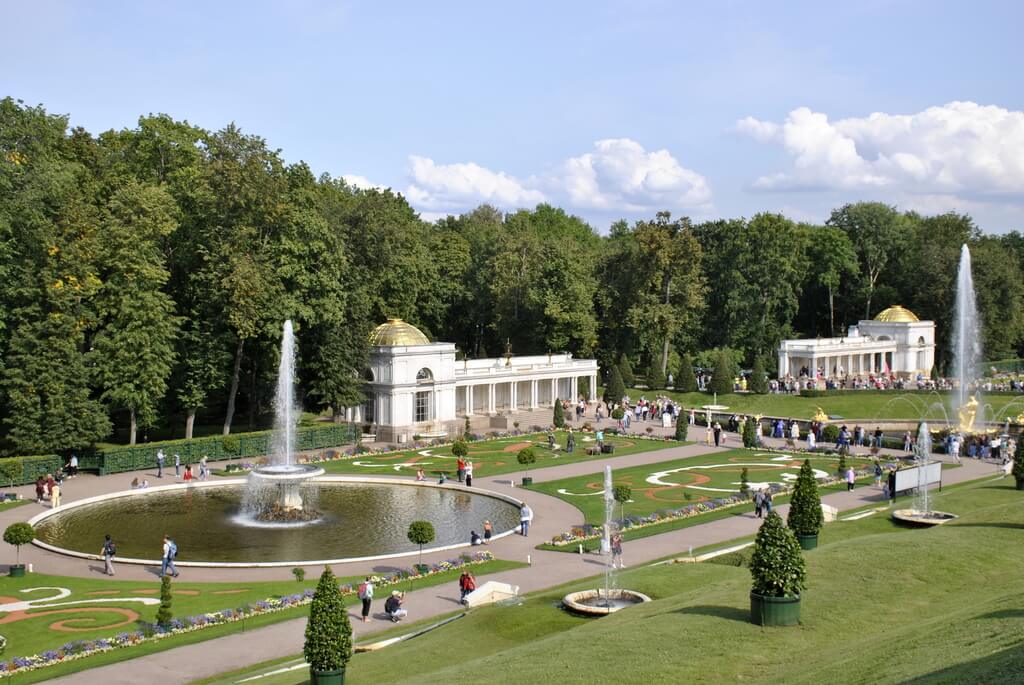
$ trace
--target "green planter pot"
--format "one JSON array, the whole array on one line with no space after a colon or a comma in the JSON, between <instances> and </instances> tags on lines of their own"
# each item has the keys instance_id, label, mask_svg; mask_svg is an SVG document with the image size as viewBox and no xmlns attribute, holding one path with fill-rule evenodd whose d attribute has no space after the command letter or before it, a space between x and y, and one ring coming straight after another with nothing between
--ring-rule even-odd
<instances>
[{"instance_id":1,"label":"green planter pot","mask_svg":"<svg viewBox=\"0 0 1024 685\"><path fill-rule=\"evenodd\" d=\"M26 569L25 565L11 565L9 573L10 577L24 577L25 575Z\"/></svg>"},{"instance_id":2,"label":"green planter pot","mask_svg":"<svg viewBox=\"0 0 1024 685\"><path fill-rule=\"evenodd\" d=\"M800 624L800 596L790 597L776 597L760 595L752 591L750 595L751 605L751 614L750 619L753 624L764 626L790 626Z\"/></svg>"},{"instance_id":3,"label":"green planter pot","mask_svg":"<svg viewBox=\"0 0 1024 685\"><path fill-rule=\"evenodd\" d=\"M345 669L324 671L317 670L310 667L310 685L344 685L345 677Z\"/></svg>"},{"instance_id":4,"label":"green planter pot","mask_svg":"<svg viewBox=\"0 0 1024 685\"><path fill-rule=\"evenodd\" d=\"M522 485L524 486L528 486L532 485L533 480L532 477L523 477L522 480Z\"/></svg>"},{"instance_id":5,"label":"green planter pot","mask_svg":"<svg viewBox=\"0 0 1024 685\"><path fill-rule=\"evenodd\" d=\"M814 534L812 535L798 535L796 536L802 549L805 550L812 550L816 548L818 543L818 534Z\"/></svg>"}]
</instances>

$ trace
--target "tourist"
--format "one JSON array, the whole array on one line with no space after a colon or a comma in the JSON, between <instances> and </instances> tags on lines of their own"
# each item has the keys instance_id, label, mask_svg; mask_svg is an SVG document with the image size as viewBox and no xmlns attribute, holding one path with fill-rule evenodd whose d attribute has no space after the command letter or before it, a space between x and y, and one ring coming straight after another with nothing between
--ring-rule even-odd
<instances>
[{"instance_id":1,"label":"tourist","mask_svg":"<svg viewBox=\"0 0 1024 685\"><path fill-rule=\"evenodd\" d=\"M416 476L416 480L421 482L426 481L425 471L422 467L417 469Z\"/></svg>"},{"instance_id":2,"label":"tourist","mask_svg":"<svg viewBox=\"0 0 1024 685\"><path fill-rule=\"evenodd\" d=\"M566 444L566 452L570 454L573 453L575 445L575 436L573 431L570 426L567 433Z\"/></svg>"},{"instance_id":3,"label":"tourist","mask_svg":"<svg viewBox=\"0 0 1024 685\"><path fill-rule=\"evenodd\" d=\"M847 486L847 491L853 491L855 483L855 472L852 466L849 466L845 474L845 478Z\"/></svg>"},{"instance_id":4,"label":"tourist","mask_svg":"<svg viewBox=\"0 0 1024 685\"><path fill-rule=\"evenodd\" d=\"M76 454L72 453L68 461L67 465L69 477L74 477L77 475L79 462Z\"/></svg>"},{"instance_id":5,"label":"tourist","mask_svg":"<svg viewBox=\"0 0 1024 685\"><path fill-rule=\"evenodd\" d=\"M617 532L612 535L610 543L612 558L611 564L612 568L616 568L616 561L618 561L618 568L624 568L624 564L622 560L622 538L621 533Z\"/></svg>"},{"instance_id":6,"label":"tourist","mask_svg":"<svg viewBox=\"0 0 1024 685\"><path fill-rule=\"evenodd\" d=\"M553 431L549 431L547 435L547 440L549 449L554 450L556 445L555 442L555 437Z\"/></svg>"},{"instance_id":7,"label":"tourist","mask_svg":"<svg viewBox=\"0 0 1024 685\"><path fill-rule=\"evenodd\" d=\"M461 484L464 480L465 476L466 464L465 460L461 456L457 458L457 479Z\"/></svg>"},{"instance_id":8,"label":"tourist","mask_svg":"<svg viewBox=\"0 0 1024 685\"><path fill-rule=\"evenodd\" d=\"M894 466L890 468L887 480L886 489L888 490L887 494L887 498L894 501L896 498L896 467Z\"/></svg>"},{"instance_id":9,"label":"tourist","mask_svg":"<svg viewBox=\"0 0 1024 685\"><path fill-rule=\"evenodd\" d=\"M101 551L101 555L104 559L105 565L105 573L110 576L114 576L113 558L116 553L116 546L109 534L104 537L105 539Z\"/></svg>"},{"instance_id":10,"label":"tourist","mask_svg":"<svg viewBox=\"0 0 1024 685\"><path fill-rule=\"evenodd\" d=\"M595 434L595 438L597 446L599 452L603 452L604 442L604 435L603 431L599 429Z\"/></svg>"},{"instance_id":11,"label":"tourist","mask_svg":"<svg viewBox=\"0 0 1024 685\"><path fill-rule=\"evenodd\" d=\"M205 481L209 473L208 464L208 459L205 454L200 460L199 465L200 465L199 472L199 478L201 481Z\"/></svg>"},{"instance_id":12,"label":"tourist","mask_svg":"<svg viewBox=\"0 0 1024 685\"><path fill-rule=\"evenodd\" d=\"M878 460L875 460L873 469L874 475L874 484L876 487L880 485L881 481L882 473L882 468Z\"/></svg>"},{"instance_id":13,"label":"tourist","mask_svg":"<svg viewBox=\"0 0 1024 685\"><path fill-rule=\"evenodd\" d=\"M815 431L812 426L812 429L808 430L807 437L807 447L808 451L814 451L816 448L816 443L817 439L816 436Z\"/></svg>"},{"instance_id":14,"label":"tourist","mask_svg":"<svg viewBox=\"0 0 1024 685\"><path fill-rule=\"evenodd\" d=\"M475 578L471 572L467 570L462 573L459 579L460 597L460 602L467 603L466 597L476 589L476 583Z\"/></svg>"},{"instance_id":15,"label":"tourist","mask_svg":"<svg viewBox=\"0 0 1024 685\"><path fill-rule=\"evenodd\" d=\"M363 622L368 622L374 590L374 586L371 576L366 576L365 581L358 587L358 596L362 603L361 614Z\"/></svg>"},{"instance_id":16,"label":"tourist","mask_svg":"<svg viewBox=\"0 0 1024 685\"><path fill-rule=\"evenodd\" d=\"M394 590L385 602L385 611L393 623L396 623L406 617L408 612L402 606L404 598L404 594L398 590Z\"/></svg>"},{"instance_id":17,"label":"tourist","mask_svg":"<svg viewBox=\"0 0 1024 685\"><path fill-rule=\"evenodd\" d=\"M764 490L763 505L764 515L766 516L771 513L772 507L772 494L770 488L765 487Z\"/></svg>"},{"instance_id":18,"label":"tourist","mask_svg":"<svg viewBox=\"0 0 1024 685\"><path fill-rule=\"evenodd\" d=\"M799 440L800 434L800 428L798 423L794 420L793 420L790 427L790 438L794 443Z\"/></svg>"},{"instance_id":19,"label":"tourist","mask_svg":"<svg viewBox=\"0 0 1024 685\"><path fill-rule=\"evenodd\" d=\"M874 434L875 444L876 447L881 448L883 440L883 431L877 426Z\"/></svg>"},{"instance_id":20,"label":"tourist","mask_svg":"<svg viewBox=\"0 0 1024 685\"><path fill-rule=\"evenodd\" d=\"M764 495L763 490L759 489L754 493L755 515L758 518L762 518L762 513L764 501Z\"/></svg>"},{"instance_id":21,"label":"tourist","mask_svg":"<svg viewBox=\"0 0 1024 685\"><path fill-rule=\"evenodd\" d=\"M471 460L467 460L465 467L465 483L467 487L472 487L473 473L473 463Z\"/></svg>"},{"instance_id":22,"label":"tourist","mask_svg":"<svg viewBox=\"0 0 1024 685\"><path fill-rule=\"evenodd\" d=\"M37 499L37 503L41 504L45 498L46 490L46 481L41 474L37 479L35 485L35 490Z\"/></svg>"},{"instance_id":23,"label":"tourist","mask_svg":"<svg viewBox=\"0 0 1024 685\"><path fill-rule=\"evenodd\" d=\"M61 488L60 483L54 482L50 492L50 496L51 508L55 509L60 506L61 498Z\"/></svg>"},{"instance_id":24,"label":"tourist","mask_svg":"<svg viewBox=\"0 0 1024 685\"><path fill-rule=\"evenodd\" d=\"M448 478L446 472L440 472L439 480L438 483L443 486L446 482Z\"/></svg>"},{"instance_id":25,"label":"tourist","mask_svg":"<svg viewBox=\"0 0 1024 685\"><path fill-rule=\"evenodd\" d=\"M187 482L191 482L193 479L193 474L191 465L186 465L184 473L184 480Z\"/></svg>"},{"instance_id":26,"label":"tourist","mask_svg":"<svg viewBox=\"0 0 1024 685\"><path fill-rule=\"evenodd\" d=\"M693 426L694 424L695 426L696 420L695 409L691 408L689 412L689 425Z\"/></svg>"},{"instance_id":27,"label":"tourist","mask_svg":"<svg viewBox=\"0 0 1024 685\"><path fill-rule=\"evenodd\" d=\"M52 490L55 484L55 480L52 474L47 473L46 476L46 482L45 486L46 494L46 498L50 498L52 494Z\"/></svg>"},{"instance_id":28,"label":"tourist","mask_svg":"<svg viewBox=\"0 0 1024 685\"><path fill-rule=\"evenodd\" d=\"M529 526L533 518L533 513L529 506L524 502L521 507L520 512L520 534L523 536L528 536Z\"/></svg>"},{"instance_id":29,"label":"tourist","mask_svg":"<svg viewBox=\"0 0 1024 685\"><path fill-rule=\"evenodd\" d=\"M161 576L165 576L169 570L173 577L178 577L179 574L176 570L174 563L177 553L177 545L166 533L163 538L162 557Z\"/></svg>"},{"instance_id":30,"label":"tourist","mask_svg":"<svg viewBox=\"0 0 1024 685\"><path fill-rule=\"evenodd\" d=\"M713 425L713 435L714 443L716 447L720 446L721 442L722 432L722 428L721 424L716 420Z\"/></svg>"},{"instance_id":31,"label":"tourist","mask_svg":"<svg viewBox=\"0 0 1024 685\"><path fill-rule=\"evenodd\" d=\"M140 486L139 479L136 477L131 481L130 486L133 489L138 489Z\"/></svg>"},{"instance_id":32,"label":"tourist","mask_svg":"<svg viewBox=\"0 0 1024 685\"><path fill-rule=\"evenodd\" d=\"M484 535L484 544L489 544L493 533L493 526L489 520L485 520L483 525Z\"/></svg>"},{"instance_id":33,"label":"tourist","mask_svg":"<svg viewBox=\"0 0 1024 685\"><path fill-rule=\"evenodd\" d=\"M139 486L140 489L144 489L149 487L148 479L143 479L140 485Z\"/></svg>"},{"instance_id":34,"label":"tourist","mask_svg":"<svg viewBox=\"0 0 1024 685\"><path fill-rule=\"evenodd\" d=\"M162 479L162 471L164 464L165 460L165 456L161 448L156 454L157 470L158 470L157 477Z\"/></svg>"},{"instance_id":35,"label":"tourist","mask_svg":"<svg viewBox=\"0 0 1024 685\"><path fill-rule=\"evenodd\" d=\"M482 544L482 540L478 533L474 529L471 533L470 542L472 546L477 546Z\"/></svg>"},{"instance_id":36,"label":"tourist","mask_svg":"<svg viewBox=\"0 0 1024 685\"><path fill-rule=\"evenodd\" d=\"M909 430L904 433L903 450L906 452L912 452L912 435Z\"/></svg>"},{"instance_id":37,"label":"tourist","mask_svg":"<svg viewBox=\"0 0 1024 685\"><path fill-rule=\"evenodd\" d=\"M175 452L174 456L175 476L176 478L180 477L180 470L181 462L179 454Z\"/></svg>"}]
</instances>

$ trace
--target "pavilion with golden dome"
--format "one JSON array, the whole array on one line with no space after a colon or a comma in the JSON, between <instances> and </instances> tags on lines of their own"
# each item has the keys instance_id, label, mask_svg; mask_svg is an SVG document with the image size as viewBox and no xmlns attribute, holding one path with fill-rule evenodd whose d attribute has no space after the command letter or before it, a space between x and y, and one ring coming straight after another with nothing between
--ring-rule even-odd
<instances>
[{"instance_id":1,"label":"pavilion with golden dome","mask_svg":"<svg viewBox=\"0 0 1024 685\"><path fill-rule=\"evenodd\" d=\"M510 353L498 358L456 360L455 343L432 342L415 326L394 317L376 328L369 334L370 364L366 376L367 401L348 418L368 425L381 442L408 442L416 435L426 438L462 433L467 416L476 430L505 429L515 420L536 421L543 425L550 423L550 412L556 400L574 400L579 396L580 378L588 379L588 401L596 397L598 365L595 359L574 359L570 352L531 356L515 356Z\"/></svg>"},{"instance_id":2,"label":"pavilion with golden dome","mask_svg":"<svg viewBox=\"0 0 1024 685\"><path fill-rule=\"evenodd\" d=\"M922 321L910 310L900 305L894 305L882 310L873 320L861 320L857 325L849 327L847 335L838 338L795 339L781 341L779 349L779 378L799 377L803 371L810 377L837 378L878 374L894 374L903 378L913 378L919 375L928 376L934 364L935 352L935 326L933 321Z\"/></svg>"}]
</instances>

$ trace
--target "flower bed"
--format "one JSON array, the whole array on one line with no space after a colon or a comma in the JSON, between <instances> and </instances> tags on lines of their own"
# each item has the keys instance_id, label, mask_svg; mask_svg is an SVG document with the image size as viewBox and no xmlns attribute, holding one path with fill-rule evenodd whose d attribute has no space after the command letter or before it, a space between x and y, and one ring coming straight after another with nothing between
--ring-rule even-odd
<instances>
[{"instance_id":1,"label":"flower bed","mask_svg":"<svg viewBox=\"0 0 1024 685\"><path fill-rule=\"evenodd\" d=\"M167 627L147 623L139 630L120 633L112 637L92 640L78 640L69 642L54 650L47 650L39 654L14 658L0 662L0 678L94 655L100 653L162 639L170 636L242 620L246 618L280 611L305 605L311 602L314 592L311 588L301 593L266 599L235 608L173 619ZM401 569L389 574L373 577L374 584L381 588L402 582L492 561L495 557L488 550L431 565L425 573L410 569ZM356 594L358 586L343 583L341 590L343 595Z\"/></svg>"}]
</instances>

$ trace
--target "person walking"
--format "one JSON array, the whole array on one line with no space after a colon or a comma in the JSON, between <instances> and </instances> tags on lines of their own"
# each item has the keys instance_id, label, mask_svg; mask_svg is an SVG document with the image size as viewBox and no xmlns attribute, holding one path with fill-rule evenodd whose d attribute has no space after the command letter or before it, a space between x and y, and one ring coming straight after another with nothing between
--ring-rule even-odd
<instances>
[{"instance_id":1,"label":"person walking","mask_svg":"<svg viewBox=\"0 0 1024 685\"><path fill-rule=\"evenodd\" d=\"M493 525L489 520L485 520L483 525L484 537L484 544L489 544L493 533Z\"/></svg>"},{"instance_id":2,"label":"person walking","mask_svg":"<svg viewBox=\"0 0 1024 685\"><path fill-rule=\"evenodd\" d=\"M180 477L180 469L181 463L180 456L178 453L174 453L174 458L175 476L176 478Z\"/></svg>"},{"instance_id":3,"label":"person walking","mask_svg":"<svg viewBox=\"0 0 1024 685\"><path fill-rule=\"evenodd\" d=\"M533 518L533 513L529 506L525 503L523 503L520 510L520 534L523 536L528 536L529 526Z\"/></svg>"},{"instance_id":4,"label":"person walking","mask_svg":"<svg viewBox=\"0 0 1024 685\"><path fill-rule=\"evenodd\" d=\"M764 501L764 492L759 489L754 493L755 515L758 518L762 518L762 513Z\"/></svg>"},{"instance_id":5,"label":"person walking","mask_svg":"<svg viewBox=\"0 0 1024 685\"><path fill-rule=\"evenodd\" d=\"M763 507L764 515L766 516L771 513L772 507L772 494L770 488L765 488L764 491L763 503Z\"/></svg>"},{"instance_id":6,"label":"person walking","mask_svg":"<svg viewBox=\"0 0 1024 685\"><path fill-rule=\"evenodd\" d=\"M718 421L714 421L713 430L714 443L717 448L721 442L722 429L721 425Z\"/></svg>"},{"instance_id":7,"label":"person walking","mask_svg":"<svg viewBox=\"0 0 1024 685\"><path fill-rule=\"evenodd\" d=\"M465 467L465 485L468 487L472 487L473 473L473 463L471 460L467 460Z\"/></svg>"},{"instance_id":8,"label":"person walking","mask_svg":"<svg viewBox=\"0 0 1024 685\"><path fill-rule=\"evenodd\" d=\"M37 503L41 504L44 500L46 492L46 480L41 474L37 479L35 485L35 490L37 499Z\"/></svg>"},{"instance_id":9,"label":"person walking","mask_svg":"<svg viewBox=\"0 0 1024 685\"><path fill-rule=\"evenodd\" d=\"M208 459L205 454L200 460L199 465L199 480L204 481L206 480L208 473Z\"/></svg>"},{"instance_id":10,"label":"person walking","mask_svg":"<svg viewBox=\"0 0 1024 685\"><path fill-rule=\"evenodd\" d=\"M166 533L163 539L162 556L161 576L166 575L169 571L173 577L178 577L179 573L176 570L174 563L177 553L177 548L176 544Z\"/></svg>"},{"instance_id":11,"label":"person walking","mask_svg":"<svg viewBox=\"0 0 1024 685\"><path fill-rule=\"evenodd\" d=\"M115 575L113 565L113 558L116 553L116 546L109 534L104 537L105 539L101 551L101 556L103 557L105 564L105 573L110 576Z\"/></svg>"},{"instance_id":12,"label":"person walking","mask_svg":"<svg viewBox=\"0 0 1024 685\"><path fill-rule=\"evenodd\" d=\"M616 560L618 563L618 568L624 568L624 564L622 560L622 538L621 533L617 532L612 535L610 543L612 559L611 565L614 569L616 566Z\"/></svg>"},{"instance_id":13,"label":"person walking","mask_svg":"<svg viewBox=\"0 0 1024 685\"><path fill-rule=\"evenodd\" d=\"M467 602L466 597L476 589L476 583L475 578L471 572L467 570L462 573L459 579L460 597L460 602L466 604Z\"/></svg>"},{"instance_id":14,"label":"person walking","mask_svg":"<svg viewBox=\"0 0 1024 685\"><path fill-rule=\"evenodd\" d=\"M61 484L55 481L51 488L51 494L50 492L51 500L51 508L54 509L60 506L61 500Z\"/></svg>"},{"instance_id":15,"label":"person walking","mask_svg":"<svg viewBox=\"0 0 1024 685\"><path fill-rule=\"evenodd\" d=\"M156 455L157 469L158 470L157 477L162 479L162 472L165 460L165 456L162 449L158 450Z\"/></svg>"},{"instance_id":16,"label":"person walking","mask_svg":"<svg viewBox=\"0 0 1024 685\"><path fill-rule=\"evenodd\" d=\"M574 450L575 444L575 436L571 427L567 431L566 446L566 451L568 454L572 454Z\"/></svg>"},{"instance_id":17,"label":"person walking","mask_svg":"<svg viewBox=\"0 0 1024 685\"><path fill-rule=\"evenodd\" d=\"M75 477L78 472L78 467L79 463L77 455L72 453L69 459L68 464L68 471L69 477Z\"/></svg>"},{"instance_id":18,"label":"person walking","mask_svg":"<svg viewBox=\"0 0 1024 685\"><path fill-rule=\"evenodd\" d=\"M849 466L847 470L845 475L845 479L847 484L847 491L853 491L855 483L855 472L852 466Z\"/></svg>"},{"instance_id":19,"label":"person walking","mask_svg":"<svg viewBox=\"0 0 1024 685\"><path fill-rule=\"evenodd\" d=\"M875 487L880 486L882 474L882 468L878 460L875 460L874 467L873 465L874 483Z\"/></svg>"},{"instance_id":20,"label":"person walking","mask_svg":"<svg viewBox=\"0 0 1024 685\"><path fill-rule=\"evenodd\" d=\"M459 482L462 483L464 480L466 467L466 463L462 456L457 458L457 477Z\"/></svg>"},{"instance_id":21,"label":"person walking","mask_svg":"<svg viewBox=\"0 0 1024 685\"><path fill-rule=\"evenodd\" d=\"M374 593L374 586L371 576L366 576L364 583L361 584L358 590L358 596L362 603L361 614L363 622L368 622Z\"/></svg>"}]
</instances>

